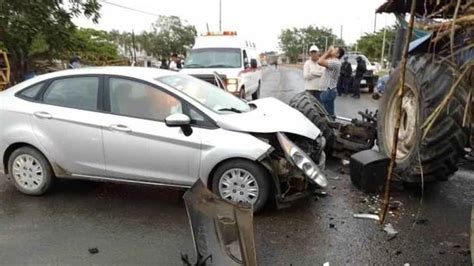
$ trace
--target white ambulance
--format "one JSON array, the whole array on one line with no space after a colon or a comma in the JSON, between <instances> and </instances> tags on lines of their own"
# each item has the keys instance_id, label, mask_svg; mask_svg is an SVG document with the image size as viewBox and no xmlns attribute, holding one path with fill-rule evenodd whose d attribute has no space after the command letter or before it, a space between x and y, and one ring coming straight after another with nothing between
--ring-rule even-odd
<instances>
[{"instance_id":1,"label":"white ambulance","mask_svg":"<svg viewBox=\"0 0 474 266\"><path fill-rule=\"evenodd\" d=\"M242 39L233 31L225 31L221 33L214 33L210 32L203 36L197 38L195 44L189 54L185 62L181 72L215 84L215 74L216 72L225 84L228 91L241 98L248 98L257 99L259 98L262 79L262 73L260 60L254 42Z\"/></svg>"}]
</instances>

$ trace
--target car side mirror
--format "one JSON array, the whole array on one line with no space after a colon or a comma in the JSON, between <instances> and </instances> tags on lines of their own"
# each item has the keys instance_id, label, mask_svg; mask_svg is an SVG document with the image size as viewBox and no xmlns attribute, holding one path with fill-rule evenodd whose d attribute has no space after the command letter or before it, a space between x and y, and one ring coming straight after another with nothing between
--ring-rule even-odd
<instances>
[{"instance_id":1,"label":"car side mirror","mask_svg":"<svg viewBox=\"0 0 474 266\"><path fill-rule=\"evenodd\" d=\"M258 67L257 60L255 59L251 59L250 66L251 64L251 68L256 69Z\"/></svg>"},{"instance_id":2,"label":"car side mirror","mask_svg":"<svg viewBox=\"0 0 474 266\"><path fill-rule=\"evenodd\" d=\"M185 136L190 136L193 132L190 123L191 125L191 120L187 115L181 114L172 114L165 118L165 124L169 127L181 127Z\"/></svg>"}]
</instances>

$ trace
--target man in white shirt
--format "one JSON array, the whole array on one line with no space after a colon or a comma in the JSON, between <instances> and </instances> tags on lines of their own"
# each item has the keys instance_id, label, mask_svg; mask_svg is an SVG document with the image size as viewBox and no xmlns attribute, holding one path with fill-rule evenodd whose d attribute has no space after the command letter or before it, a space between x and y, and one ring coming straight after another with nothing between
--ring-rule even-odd
<instances>
[{"instance_id":1,"label":"man in white shirt","mask_svg":"<svg viewBox=\"0 0 474 266\"><path fill-rule=\"evenodd\" d=\"M177 54L175 53L173 54L172 55L171 60L169 64L169 69L175 71L180 71L182 67L181 64L180 60Z\"/></svg>"},{"instance_id":2,"label":"man in white shirt","mask_svg":"<svg viewBox=\"0 0 474 266\"><path fill-rule=\"evenodd\" d=\"M320 85L320 79L326 69L318 64L319 55L320 57L318 46L312 45L309 50L310 55L310 59L305 62L303 70L304 80L304 84L305 90L313 95L317 99L321 102L320 94L323 90Z\"/></svg>"}]
</instances>

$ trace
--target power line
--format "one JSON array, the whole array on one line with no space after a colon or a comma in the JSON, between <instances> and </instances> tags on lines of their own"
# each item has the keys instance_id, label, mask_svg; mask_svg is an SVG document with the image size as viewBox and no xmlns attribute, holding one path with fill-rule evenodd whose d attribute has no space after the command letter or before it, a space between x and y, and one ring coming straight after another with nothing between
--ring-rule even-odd
<instances>
[{"instance_id":1,"label":"power line","mask_svg":"<svg viewBox=\"0 0 474 266\"><path fill-rule=\"evenodd\" d=\"M159 17L160 15L152 13L146 11L140 10L130 7L114 3L110 2L106 0L102 0L103 3L107 4L121 8L136 12L142 13L147 15Z\"/></svg>"}]
</instances>

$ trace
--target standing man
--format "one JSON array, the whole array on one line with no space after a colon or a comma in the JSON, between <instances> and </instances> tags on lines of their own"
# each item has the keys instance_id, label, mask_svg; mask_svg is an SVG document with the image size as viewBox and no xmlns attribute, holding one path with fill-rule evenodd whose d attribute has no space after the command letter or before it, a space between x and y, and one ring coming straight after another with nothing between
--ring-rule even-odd
<instances>
[{"instance_id":1,"label":"standing man","mask_svg":"<svg viewBox=\"0 0 474 266\"><path fill-rule=\"evenodd\" d=\"M317 100L321 102L320 93L322 92L320 86L320 79L325 70L326 69L318 64L319 55L320 57L318 46L312 45L309 50L310 58L305 62L303 70L304 82L304 86L305 90L314 96Z\"/></svg>"},{"instance_id":2,"label":"standing man","mask_svg":"<svg viewBox=\"0 0 474 266\"><path fill-rule=\"evenodd\" d=\"M169 64L169 69L175 71L180 71L182 68L181 61L176 53L172 54L170 63Z\"/></svg>"},{"instance_id":3,"label":"standing man","mask_svg":"<svg viewBox=\"0 0 474 266\"><path fill-rule=\"evenodd\" d=\"M340 58L344 56L345 52L343 48L339 47L334 48L332 45L320 59L319 57L318 64L326 68L321 79L320 87L323 91L320 96L322 103L328 112L331 116L335 116L334 103L335 99L337 95L337 87L338 79L340 74L341 64Z\"/></svg>"},{"instance_id":4,"label":"standing man","mask_svg":"<svg viewBox=\"0 0 474 266\"><path fill-rule=\"evenodd\" d=\"M350 63L348 62L348 58L349 57L345 56L341 66L341 70L340 74L341 80L341 92L344 94L348 94L349 92L350 84L352 76L352 67Z\"/></svg>"},{"instance_id":5,"label":"standing man","mask_svg":"<svg viewBox=\"0 0 474 266\"><path fill-rule=\"evenodd\" d=\"M360 86L362 79L364 75L367 70L366 65L363 59L359 56L356 59L357 62L357 66L354 80L353 89L353 93L352 97L357 99L360 98Z\"/></svg>"}]
</instances>

